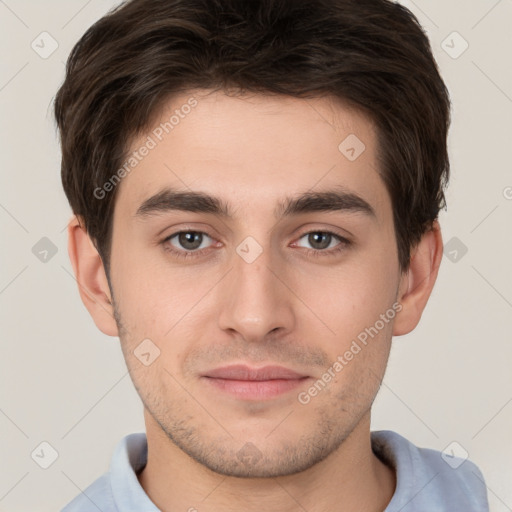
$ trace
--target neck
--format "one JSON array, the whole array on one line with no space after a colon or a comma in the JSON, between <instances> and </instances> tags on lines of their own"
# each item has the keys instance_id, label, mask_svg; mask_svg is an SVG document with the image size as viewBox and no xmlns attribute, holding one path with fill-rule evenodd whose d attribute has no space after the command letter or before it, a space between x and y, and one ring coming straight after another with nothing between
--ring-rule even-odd
<instances>
[{"instance_id":1,"label":"neck","mask_svg":"<svg viewBox=\"0 0 512 512\"><path fill-rule=\"evenodd\" d=\"M168 512L176 510L210 512L221 510L228 512L253 512L268 511L293 512L303 510L318 512L330 510L382 512L392 498L396 485L395 471L379 460L371 450L370 425L370 413L364 416L358 425L339 447L325 459L311 468L296 474L273 478L244 478L228 477L214 472L192 459L175 445L163 432L146 410L145 415L148 444L148 463L138 476L140 484L150 498L162 512Z\"/></svg>"}]
</instances>

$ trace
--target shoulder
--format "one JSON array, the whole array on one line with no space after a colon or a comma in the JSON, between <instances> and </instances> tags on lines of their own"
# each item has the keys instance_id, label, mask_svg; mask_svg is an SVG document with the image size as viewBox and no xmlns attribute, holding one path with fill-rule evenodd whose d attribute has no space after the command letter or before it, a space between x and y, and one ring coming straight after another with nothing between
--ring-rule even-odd
<instances>
[{"instance_id":1,"label":"shoulder","mask_svg":"<svg viewBox=\"0 0 512 512\"><path fill-rule=\"evenodd\" d=\"M149 499L140 485L136 473L147 463L147 441L145 433L133 433L121 438L114 450L108 471L98 478L63 508L60 512L89 512L96 510L103 512L118 512L125 509L128 504L142 510L157 510Z\"/></svg>"},{"instance_id":2,"label":"shoulder","mask_svg":"<svg viewBox=\"0 0 512 512\"><path fill-rule=\"evenodd\" d=\"M105 473L91 484L83 491L79 494L60 511L63 512L89 512L92 510L100 510L103 512L118 512L113 499L109 474Z\"/></svg>"},{"instance_id":3,"label":"shoulder","mask_svg":"<svg viewBox=\"0 0 512 512\"><path fill-rule=\"evenodd\" d=\"M483 476L479 468L469 459L456 456L452 451L442 452L434 449L418 447L397 433L390 431L373 431L372 436L372 447L375 454L385 462L395 467L397 478L397 486L393 498L385 512L393 512L398 509L404 512L426 508L440 512L456 510L463 510L467 512L488 512L487 490Z\"/></svg>"}]
</instances>

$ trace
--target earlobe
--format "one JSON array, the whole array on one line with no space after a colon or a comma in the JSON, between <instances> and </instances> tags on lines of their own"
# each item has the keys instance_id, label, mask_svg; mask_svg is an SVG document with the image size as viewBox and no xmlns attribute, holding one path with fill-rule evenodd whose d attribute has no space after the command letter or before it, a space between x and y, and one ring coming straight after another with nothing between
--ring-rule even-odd
<instances>
[{"instance_id":1,"label":"earlobe","mask_svg":"<svg viewBox=\"0 0 512 512\"><path fill-rule=\"evenodd\" d=\"M119 336L113 308L110 291L102 260L96 248L77 217L73 216L68 224L68 252L77 282L81 299L99 329L105 334L112 336Z\"/></svg>"},{"instance_id":2,"label":"earlobe","mask_svg":"<svg viewBox=\"0 0 512 512\"><path fill-rule=\"evenodd\" d=\"M402 276L397 300L402 305L402 309L396 318L393 330L393 335L397 336L409 333L416 327L420 320L424 309L430 296L436 280L443 253L443 245L441 231L437 219L433 224L432 229L424 233L420 241L412 252L409 269Z\"/></svg>"}]
</instances>

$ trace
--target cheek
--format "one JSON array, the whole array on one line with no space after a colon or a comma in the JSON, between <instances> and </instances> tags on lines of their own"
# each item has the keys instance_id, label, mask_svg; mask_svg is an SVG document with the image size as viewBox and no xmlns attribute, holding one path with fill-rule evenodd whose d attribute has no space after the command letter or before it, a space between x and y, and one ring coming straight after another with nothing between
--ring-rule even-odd
<instances>
[{"instance_id":1,"label":"cheek","mask_svg":"<svg viewBox=\"0 0 512 512\"><path fill-rule=\"evenodd\" d=\"M177 269L172 270L162 265L161 261L151 261L146 255L133 253L123 255L119 250L113 277L116 300L128 329L133 336L155 337L161 340L171 333L174 325L184 317L194 304L200 301L207 279L200 275L190 275L190 271Z\"/></svg>"},{"instance_id":2,"label":"cheek","mask_svg":"<svg viewBox=\"0 0 512 512\"><path fill-rule=\"evenodd\" d=\"M394 302L398 279L394 255L389 246L394 242L393 233L372 236L372 247L366 247L356 252L341 263L317 265L308 262L290 264L282 268L285 280L293 291L290 295L290 303L297 304L295 314L303 319L298 323L306 330L323 331L330 345L349 342L366 328L371 326ZM159 249L152 248L153 257L149 257L150 250L131 250L119 243L113 252L113 281L117 301L133 345L146 338L160 340L160 344L165 344L179 333L184 337L192 325L196 326L211 318L216 317L223 300L212 302L207 296L209 290L222 288L218 283L226 269L220 265L205 266L168 264Z\"/></svg>"},{"instance_id":3,"label":"cheek","mask_svg":"<svg viewBox=\"0 0 512 512\"><path fill-rule=\"evenodd\" d=\"M378 262L369 257L367 263L361 260L358 264L321 269L314 274L304 274L297 282L297 295L302 298L311 310L330 329L325 329L326 334L331 336L340 341L350 339L366 328L371 326L391 307L395 300L398 281L398 275L393 266L382 259Z\"/></svg>"}]
</instances>

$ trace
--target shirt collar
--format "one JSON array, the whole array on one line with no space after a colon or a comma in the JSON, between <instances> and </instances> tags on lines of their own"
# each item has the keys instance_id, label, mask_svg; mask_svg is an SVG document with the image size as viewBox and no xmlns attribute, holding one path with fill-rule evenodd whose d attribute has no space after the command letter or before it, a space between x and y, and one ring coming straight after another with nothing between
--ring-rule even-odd
<instances>
[{"instance_id":1,"label":"shirt collar","mask_svg":"<svg viewBox=\"0 0 512 512\"><path fill-rule=\"evenodd\" d=\"M113 455L110 466L111 484L114 501L119 511L120 512L159 512L159 510L149 498L140 484L137 477L137 473L144 468L147 462L147 457L148 451L146 433L133 433L124 437L118 444Z\"/></svg>"}]
</instances>

